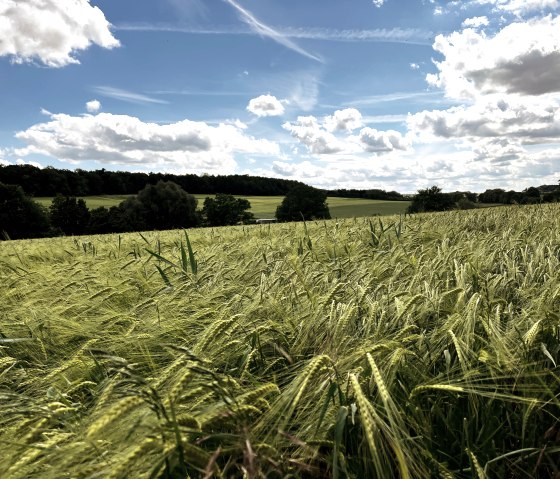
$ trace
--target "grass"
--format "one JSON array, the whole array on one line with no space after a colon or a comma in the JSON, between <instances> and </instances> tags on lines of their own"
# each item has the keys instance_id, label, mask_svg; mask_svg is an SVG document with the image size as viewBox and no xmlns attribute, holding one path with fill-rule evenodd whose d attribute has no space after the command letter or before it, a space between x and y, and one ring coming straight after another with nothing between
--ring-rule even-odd
<instances>
[{"instance_id":1,"label":"grass","mask_svg":"<svg viewBox=\"0 0 560 479\"><path fill-rule=\"evenodd\" d=\"M560 457L559 399L560 316L560 205L538 205L395 217L205 229L133 234L0 242L0 441L2 445L0 477L33 479L78 478L333 477L433 478L549 478L557 474Z\"/></svg>"},{"instance_id":2,"label":"grass","mask_svg":"<svg viewBox=\"0 0 560 479\"><path fill-rule=\"evenodd\" d=\"M94 196L80 197L85 200L87 205L89 209L94 209L100 207L104 207L109 208L117 205L129 197L134 195L98 195ZM50 207L53 197L37 197L33 199L40 204L45 207Z\"/></svg>"},{"instance_id":3,"label":"grass","mask_svg":"<svg viewBox=\"0 0 560 479\"><path fill-rule=\"evenodd\" d=\"M393 201L371 200L348 198L328 197L328 203L332 218L349 218L362 216L404 214L410 202L408 201ZM258 218L273 218L275 214L276 208L283 200L283 196L236 196L249 200L251 204L251 212ZM108 196L96 196L82 197L85 199L87 206L91 209L99 207L108 207L115 206L128 197L127 195L110 195ZM52 199L51 197L39 197L34 200L46 207L50 206ZM208 195L193 195L199 200L199 207L202 207L204 200Z\"/></svg>"}]
</instances>

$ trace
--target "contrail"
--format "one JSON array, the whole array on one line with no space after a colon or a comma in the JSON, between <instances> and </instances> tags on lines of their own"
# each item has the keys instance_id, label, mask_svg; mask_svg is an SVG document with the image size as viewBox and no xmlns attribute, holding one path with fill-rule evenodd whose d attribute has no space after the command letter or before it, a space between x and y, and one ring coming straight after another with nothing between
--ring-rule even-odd
<instances>
[{"instance_id":1,"label":"contrail","mask_svg":"<svg viewBox=\"0 0 560 479\"><path fill-rule=\"evenodd\" d=\"M224 0L239 12L241 18L252 30L261 35L267 37L280 44L306 57L321 63L325 62L319 57L309 52L302 48L283 34L258 20L252 13L242 7L233 0Z\"/></svg>"}]
</instances>

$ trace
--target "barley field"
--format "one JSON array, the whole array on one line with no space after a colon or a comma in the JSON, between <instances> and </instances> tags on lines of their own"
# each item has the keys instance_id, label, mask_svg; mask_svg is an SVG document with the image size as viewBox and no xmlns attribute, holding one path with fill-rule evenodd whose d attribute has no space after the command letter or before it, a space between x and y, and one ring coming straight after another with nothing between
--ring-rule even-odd
<instances>
[{"instance_id":1,"label":"barley field","mask_svg":"<svg viewBox=\"0 0 560 479\"><path fill-rule=\"evenodd\" d=\"M559 476L560 450L559 404L560 246L560 205L538 205L399 217L367 218L284 224L115 235L0 242L0 477L4 479L120 478L358 478L550 478Z\"/></svg>"}]
</instances>

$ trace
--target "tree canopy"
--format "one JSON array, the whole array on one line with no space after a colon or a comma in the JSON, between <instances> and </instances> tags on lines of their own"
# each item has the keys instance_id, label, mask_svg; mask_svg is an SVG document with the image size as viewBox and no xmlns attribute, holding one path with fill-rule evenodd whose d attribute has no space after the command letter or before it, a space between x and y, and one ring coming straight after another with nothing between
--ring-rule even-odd
<instances>
[{"instance_id":1,"label":"tree canopy","mask_svg":"<svg viewBox=\"0 0 560 479\"><path fill-rule=\"evenodd\" d=\"M226 194L218 194L213 198L208 196L205 200L202 212L206 225L211 226L219 226L234 225L243 222L245 223L253 220L253 214L248 211L251 207L250 202L246 199L236 198L232 195Z\"/></svg>"},{"instance_id":2,"label":"tree canopy","mask_svg":"<svg viewBox=\"0 0 560 479\"><path fill-rule=\"evenodd\" d=\"M276 218L280 221L296 221L316 219L330 219L330 214L327 202L327 194L323 191L304 184L294 186L287 194L281 204L277 207L276 214Z\"/></svg>"},{"instance_id":3,"label":"tree canopy","mask_svg":"<svg viewBox=\"0 0 560 479\"><path fill-rule=\"evenodd\" d=\"M66 235L78 235L83 234L88 226L90 218L90 213L83 199L77 199L73 197L58 195L53 199L49 210L51 223L53 227L58 228Z\"/></svg>"},{"instance_id":4,"label":"tree canopy","mask_svg":"<svg viewBox=\"0 0 560 479\"><path fill-rule=\"evenodd\" d=\"M413 198L408 210L409 213L444 211L453 209L455 205L453 195L443 193L441 189L437 186L433 186L430 188L418 190L418 193Z\"/></svg>"},{"instance_id":5,"label":"tree canopy","mask_svg":"<svg viewBox=\"0 0 560 479\"><path fill-rule=\"evenodd\" d=\"M168 181L160 181L154 185L148 185L134 197L128 199L121 203L120 208L122 212L124 226L131 231L145 230L160 230L190 227L199 225L199 218L196 210L197 206L197 199L183 190L178 184Z\"/></svg>"},{"instance_id":6,"label":"tree canopy","mask_svg":"<svg viewBox=\"0 0 560 479\"><path fill-rule=\"evenodd\" d=\"M0 239L4 239L6 235L11 239L19 239L48 236L50 227L49 219L45 210L24 193L23 189L19 186L0 183Z\"/></svg>"}]
</instances>

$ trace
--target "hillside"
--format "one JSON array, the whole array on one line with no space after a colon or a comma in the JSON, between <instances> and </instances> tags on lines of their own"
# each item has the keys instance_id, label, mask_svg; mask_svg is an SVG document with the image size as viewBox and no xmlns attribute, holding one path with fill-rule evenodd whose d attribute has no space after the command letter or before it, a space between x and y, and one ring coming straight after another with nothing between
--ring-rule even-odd
<instances>
[{"instance_id":1,"label":"hillside","mask_svg":"<svg viewBox=\"0 0 560 479\"><path fill-rule=\"evenodd\" d=\"M279 477L487 477L552 477L559 460L558 427L560 287L560 205L554 204L396 217L190 230L151 233L0 242L0 440L3 444L0 477L30 479L88 478Z\"/></svg>"}]
</instances>

